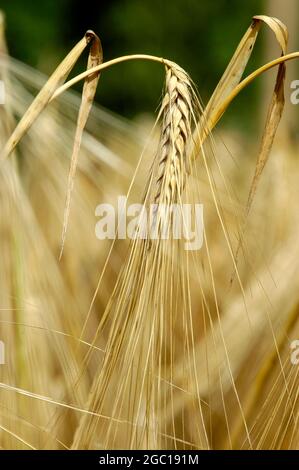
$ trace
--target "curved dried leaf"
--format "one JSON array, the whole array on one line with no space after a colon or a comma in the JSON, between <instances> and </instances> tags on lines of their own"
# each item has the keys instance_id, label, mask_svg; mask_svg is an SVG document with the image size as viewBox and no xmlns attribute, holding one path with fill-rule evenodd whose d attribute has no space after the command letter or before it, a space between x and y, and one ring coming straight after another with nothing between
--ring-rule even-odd
<instances>
[{"instance_id":1,"label":"curved dried leaf","mask_svg":"<svg viewBox=\"0 0 299 470\"><path fill-rule=\"evenodd\" d=\"M83 133L92 105L96 91L100 75L100 72L88 76L85 80L82 93L82 99L77 121L77 126L74 143L69 174L67 192L64 216L60 257L61 258L65 242L71 202L71 196L74 184L74 180ZM88 60L87 69L93 68L103 62L103 53L100 40L96 34L92 31L89 31L85 34L88 35L92 41Z\"/></svg>"},{"instance_id":2,"label":"curved dried leaf","mask_svg":"<svg viewBox=\"0 0 299 470\"><path fill-rule=\"evenodd\" d=\"M80 40L56 69L42 89L38 94L16 127L6 144L1 154L1 159L8 157L25 134L46 106L57 87L64 82L80 56L87 45L90 41L91 37L87 34Z\"/></svg>"}]
</instances>

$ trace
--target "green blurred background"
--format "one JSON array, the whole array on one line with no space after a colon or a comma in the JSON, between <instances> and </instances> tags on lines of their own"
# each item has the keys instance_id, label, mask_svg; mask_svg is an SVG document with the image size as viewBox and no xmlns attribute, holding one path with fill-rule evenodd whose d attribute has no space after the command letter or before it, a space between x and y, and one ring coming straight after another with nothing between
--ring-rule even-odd
<instances>
[{"instance_id":1,"label":"green blurred background","mask_svg":"<svg viewBox=\"0 0 299 470\"><path fill-rule=\"evenodd\" d=\"M297 12L295 0L254 0L243 2L239 0L173 0L169 1L155 0L101 0L94 2L85 2L81 0L44 0L40 2L33 0L11 0L0 2L0 7L6 14L8 44L11 55L49 75L70 49L82 36L87 29L92 29L101 37L105 59L132 53L147 53L165 57L174 60L188 71L196 84L203 101L207 101L244 32L250 24L251 17L255 14L270 14L280 16L285 21ZM130 118L140 112L154 112L160 101L163 77L163 71L158 65L145 62L131 62L113 68L102 74L96 101L113 110ZM244 127L251 128L256 125L256 120L252 119L257 100L261 94L261 81L244 91L229 111L227 119L237 125L242 121ZM267 59L266 42L263 31L259 39L248 69L248 72ZM85 66L85 56L75 70L80 72ZM276 47L270 55L269 59L278 55L280 50ZM238 119L242 112L242 120Z\"/></svg>"}]
</instances>

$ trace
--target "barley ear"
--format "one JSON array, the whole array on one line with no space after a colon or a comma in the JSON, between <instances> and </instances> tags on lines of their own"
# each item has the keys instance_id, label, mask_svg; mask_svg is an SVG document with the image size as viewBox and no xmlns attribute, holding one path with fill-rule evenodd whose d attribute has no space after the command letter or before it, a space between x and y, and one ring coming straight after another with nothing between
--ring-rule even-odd
<instances>
[{"instance_id":1,"label":"barley ear","mask_svg":"<svg viewBox=\"0 0 299 470\"><path fill-rule=\"evenodd\" d=\"M184 188L188 167L187 151L192 137L191 127L192 111L192 87L188 75L182 68L172 63L166 66L166 89L160 113L162 116L162 125L158 156L158 163L156 183L153 200L157 204L167 204L179 202Z\"/></svg>"}]
</instances>

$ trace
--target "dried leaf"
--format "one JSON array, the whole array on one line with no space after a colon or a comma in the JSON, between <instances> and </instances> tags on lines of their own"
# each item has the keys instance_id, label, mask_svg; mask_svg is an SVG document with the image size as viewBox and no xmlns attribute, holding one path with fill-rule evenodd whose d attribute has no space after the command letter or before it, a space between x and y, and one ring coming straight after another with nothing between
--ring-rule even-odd
<instances>
[{"instance_id":1,"label":"dried leaf","mask_svg":"<svg viewBox=\"0 0 299 470\"><path fill-rule=\"evenodd\" d=\"M284 96L284 86L286 70L286 66L284 62L279 65L276 80L275 86L268 110L267 116L256 164L255 171L250 188L246 206L245 218L236 251L235 256L235 262L237 263L240 250L247 223L248 217L258 185L261 176L269 157L270 153L278 126L281 119L285 101ZM287 50L288 34L286 26L279 20L275 18L271 18L264 16L255 16L256 19L265 23L272 29L282 50L282 55L285 55ZM231 278L231 284L234 280L234 273Z\"/></svg>"},{"instance_id":2,"label":"dried leaf","mask_svg":"<svg viewBox=\"0 0 299 470\"><path fill-rule=\"evenodd\" d=\"M73 190L74 182L78 159L83 133L92 105L96 91L100 75L100 73L98 72L87 77L85 80L82 93L82 99L77 121L77 125L69 174L66 200L64 216L60 257L61 258L65 242L67 228L70 210L72 190ZM93 68L103 62L103 54L100 40L96 34L92 31L88 31L85 35L89 35L92 41L88 60L87 69Z\"/></svg>"},{"instance_id":3,"label":"dried leaf","mask_svg":"<svg viewBox=\"0 0 299 470\"><path fill-rule=\"evenodd\" d=\"M92 38L87 32L86 35L80 40L56 69L42 89L38 94L16 127L6 144L1 154L1 159L7 158L32 125L39 115L47 105L51 97L58 86L65 81L68 75L72 69L85 48Z\"/></svg>"},{"instance_id":4,"label":"dried leaf","mask_svg":"<svg viewBox=\"0 0 299 470\"><path fill-rule=\"evenodd\" d=\"M241 248L243 236L247 222L248 217L260 178L264 168L268 160L275 136L282 114L284 106L284 87L286 67L284 62L279 65L274 90L268 110L267 116L256 164L255 171L251 185L246 205L246 213L243 227L235 254L235 263L237 263L240 249ZM273 31L282 50L282 55L286 54L288 38L288 34L286 26L278 19L265 16L257 16L253 17L258 21L261 21L268 25ZM231 278L231 284L234 280L234 273Z\"/></svg>"},{"instance_id":5,"label":"dried leaf","mask_svg":"<svg viewBox=\"0 0 299 470\"><path fill-rule=\"evenodd\" d=\"M246 216L249 213L259 180L263 170L269 157L273 142L282 114L284 106L284 86L286 67L285 63L281 63L279 66L274 90L269 107L261 143L254 175L250 190L246 207ZM255 18L259 21L265 22L272 30L275 34L277 40L282 50L282 55L286 54L288 38L288 34L286 26L279 20L275 18L271 18L264 16L256 16Z\"/></svg>"},{"instance_id":6,"label":"dried leaf","mask_svg":"<svg viewBox=\"0 0 299 470\"><path fill-rule=\"evenodd\" d=\"M204 117L207 121L210 116L231 92L240 81L252 53L253 49L260 27L260 22L254 19L252 23L244 35L239 44L222 77L219 82L210 99L208 104L205 109Z\"/></svg>"},{"instance_id":7,"label":"dried leaf","mask_svg":"<svg viewBox=\"0 0 299 470\"><path fill-rule=\"evenodd\" d=\"M282 55L286 54L288 38L288 32L286 26L277 18L261 15L253 17L253 22L243 37L221 79L212 96L194 133L194 147L191 155L191 159L196 159L201 150L202 145L204 141L210 134L212 130L220 119L232 100L240 90L238 86L252 52L261 24L264 23L268 25L274 33L282 51ZM244 224L245 225L257 187L260 177L268 159L278 125L280 121L284 105L284 89L285 73L286 67L284 61L279 66L274 91L268 111L264 130L254 175L251 185L246 206L246 216ZM237 272L237 260L242 238L243 229L233 262L235 271Z\"/></svg>"}]
</instances>

